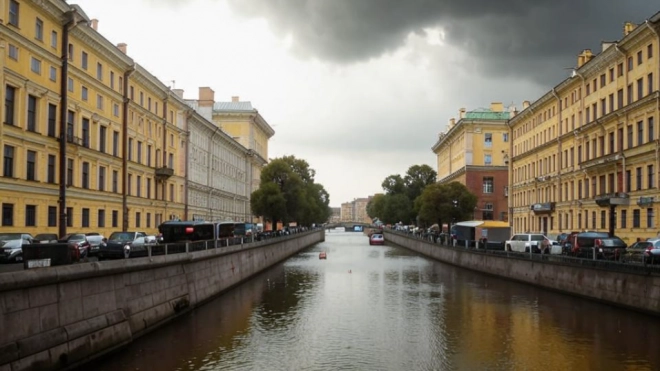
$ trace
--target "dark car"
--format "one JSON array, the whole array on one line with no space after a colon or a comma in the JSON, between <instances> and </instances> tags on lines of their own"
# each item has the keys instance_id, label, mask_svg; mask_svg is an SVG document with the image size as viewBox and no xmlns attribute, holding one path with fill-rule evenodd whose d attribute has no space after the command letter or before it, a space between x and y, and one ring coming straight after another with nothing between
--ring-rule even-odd
<instances>
[{"instance_id":1,"label":"dark car","mask_svg":"<svg viewBox=\"0 0 660 371\"><path fill-rule=\"evenodd\" d=\"M97 256L101 245L106 241L106 238L102 235L98 233L86 233L86 237L88 241L90 244L90 250L89 252L90 256Z\"/></svg>"},{"instance_id":2,"label":"dark car","mask_svg":"<svg viewBox=\"0 0 660 371\"><path fill-rule=\"evenodd\" d=\"M598 259L619 260L626 250L627 244L617 236L611 236L606 232L583 232L581 233L571 233L566 243L571 255L586 258L593 258L594 256Z\"/></svg>"},{"instance_id":3,"label":"dark car","mask_svg":"<svg viewBox=\"0 0 660 371\"><path fill-rule=\"evenodd\" d=\"M149 237L143 232L127 232L113 232L106 241L101 244L99 249L98 256L100 260L105 259L120 258L127 258L139 256L148 256L147 244L155 243L155 237Z\"/></svg>"},{"instance_id":4,"label":"dark car","mask_svg":"<svg viewBox=\"0 0 660 371\"><path fill-rule=\"evenodd\" d=\"M0 233L0 262L19 262L23 261L22 246L24 245L33 243L33 235L26 233Z\"/></svg>"},{"instance_id":5,"label":"dark car","mask_svg":"<svg viewBox=\"0 0 660 371\"><path fill-rule=\"evenodd\" d=\"M83 259L89 256L89 254L91 247L86 235L83 233L69 233L62 237L57 241L60 243L67 243L76 249L78 253L78 257L73 256L73 260Z\"/></svg>"},{"instance_id":6,"label":"dark car","mask_svg":"<svg viewBox=\"0 0 660 371\"><path fill-rule=\"evenodd\" d=\"M57 235L58 234L43 233L41 234L37 234L34 238L34 243L57 243L59 239Z\"/></svg>"}]
</instances>

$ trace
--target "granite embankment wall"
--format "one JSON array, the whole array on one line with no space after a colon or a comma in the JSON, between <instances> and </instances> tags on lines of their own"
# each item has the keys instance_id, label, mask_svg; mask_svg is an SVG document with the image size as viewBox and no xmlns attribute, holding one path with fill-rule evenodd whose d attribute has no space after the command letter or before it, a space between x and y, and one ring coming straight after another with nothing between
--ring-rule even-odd
<instances>
[{"instance_id":1,"label":"granite embankment wall","mask_svg":"<svg viewBox=\"0 0 660 371\"><path fill-rule=\"evenodd\" d=\"M0 371L65 369L81 365L90 360L129 343L135 338L188 311L269 267L312 245L325 239L324 229L255 243L188 253L123 260L96 262L27 270L13 273L0 274Z\"/></svg>"},{"instance_id":2,"label":"granite embankment wall","mask_svg":"<svg viewBox=\"0 0 660 371\"><path fill-rule=\"evenodd\" d=\"M457 248L447 248L425 241L385 231L386 240L437 260L468 269L542 287L553 290L596 300L606 303L660 316L660 275L647 273L633 273L597 268L565 264L560 261L544 260L531 260L520 258L501 256Z\"/></svg>"}]
</instances>

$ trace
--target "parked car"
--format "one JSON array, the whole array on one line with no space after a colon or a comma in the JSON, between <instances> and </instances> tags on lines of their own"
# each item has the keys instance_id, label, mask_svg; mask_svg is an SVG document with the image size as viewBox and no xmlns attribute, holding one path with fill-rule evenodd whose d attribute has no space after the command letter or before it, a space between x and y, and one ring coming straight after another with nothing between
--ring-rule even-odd
<instances>
[{"instance_id":1,"label":"parked car","mask_svg":"<svg viewBox=\"0 0 660 371\"><path fill-rule=\"evenodd\" d=\"M373 233L369 238L369 244L372 245L384 245L385 241L384 239L384 235L381 233Z\"/></svg>"},{"instance_id":2,"label":"parked car","mask_svg":"<svg viewBox=\"0 0 660 371\"><path fill-rule=\"evenodd\" d=\"M0 248L2 253L0 256L0 262L23 262L22 247L24 245L34 243L34 238L31 234L25 233L0 233Z\"/></svg>"},{"instance_id":3,"label":"parked car","mask_svg":"<svg viewBox=\"0 0 660 371\"><path fill-rule=\"evenodd\" d=\"M44 233L42 234L37 234L34 238L34 243L56 243L58 242L58 238L57 234Z\"/></svg>"},{"instance_id":4,"label":"parked car","mask_svg":"<svg viewBox=\"0 0 660 371\"><path fill-rule=\"evenodd\" d=\"M505 251L524 252L530 252L530 248L533 253L540 253L541 244L547 237L542 234L533 234L528 233L524 234L517 234L511 237L511 239L505 242Z\"/></svg>"},{"instance_id":5,"label":"parked car","mask_svg":"<svg viewBox=\"0 0 660 371\"><path fill-rule=\"evenodd\" d=\"M626 251L627 245L623 240L615 236L611 236L606 232L595 232L591 232L571 233L566 244L569 250L569 254L574 256L586 258L593 258L594 256L599 259L619 260Z\"/></svg>"},{"instance_id":6,"label":"parked car","mask_svg":"<svg viewBox=\"0 0 660 371\"><path fill-rule=\"evenodd\" d=\"M139 256L147 256L148 252L147 248L148 244L156 243L156 236L148 236L143 232L130 232L113 232L105 242L100 245L98 256L100 260L104 259L119 258L127 258Z\"/></svg>"},{"instance_id":7,"label":"parked car","mask_svg":"<svg viewBox=\"0 0 660 371\"><path fill-rule=\"evenodd\" d=\"M647 241L638 241L627 247L625 253L621 257L622 262L641 262L645 261L646 251L653 248L653 242Z\"/></svg>"},{"instance_id":8,"label":"parked car","mask_svg":"<svg viewBox=\"0 0 660 371\"><path fill-rule=\"evenodd\" d=\"M78 256L72 256L72 260L75 261L88 257L91 247L86 235L83 233L69 233L64 236L57 241L60 243L67 243L76 249Z\"/></svg>"},{"instance_id":9,"label":"parked car","mask_svg":"<svg viewBox=\"0 0 660 371\"><path fill-rule=\"evenodd\" d=\"M106 241L106 238L102 235L98 233L88 233L87 232L86 237L90 245L90 250L89 252L90 256L97 256L101 245L103 243Z\"/></svg>"},{"instance_id":10,"label":"parked car","mask_svg":"<svg viewBox=\"0 0 660 371\"><path fill-rule=\"evenodd\" d=\"M644 253L644 263L655 264L660 263L660 238L653 238L646 241L644 241L650 244L646 249Z\"/></svg>"}]
</instances>

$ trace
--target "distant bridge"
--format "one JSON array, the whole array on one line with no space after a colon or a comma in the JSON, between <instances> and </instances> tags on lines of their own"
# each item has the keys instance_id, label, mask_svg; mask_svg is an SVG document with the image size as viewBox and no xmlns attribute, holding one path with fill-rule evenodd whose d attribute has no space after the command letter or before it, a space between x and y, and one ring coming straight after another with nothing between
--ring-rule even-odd
<instances>
[{"instance_id":1,"label":"distant bridge","mask_svg":"<svg viewBox=\"0 0 660 371\"><path fill-rule=\"evenodd\" d=\"M340 227L344 227L347 231L351 231L355 230L355 227L358 226L362 229L373 227L373 225L369 223L345 221L345 222L332 223L328 223L324 225L325 230L326 229L332 229Z\"/></svg>"}]
</instances>

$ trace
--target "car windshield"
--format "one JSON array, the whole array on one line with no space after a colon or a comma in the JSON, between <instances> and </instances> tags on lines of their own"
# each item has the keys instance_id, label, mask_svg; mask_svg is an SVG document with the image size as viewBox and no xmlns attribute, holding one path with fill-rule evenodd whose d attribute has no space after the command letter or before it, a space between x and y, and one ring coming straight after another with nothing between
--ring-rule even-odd
<instances>
[{"instance_id":1,"label":"car windshield","mask_svg":"<svg viewBox=\"0 0 660 371\"><path fill-rule=\"evenodd\" d=\"M131 232L115 232L110 235L110 236L108 240L111 241L133 241L135 237L135 233Z\"/></svg>"},{"instance_id":2,"label":"car windshield","mask_svg":"<svg viewBox=\"0 0 660 371\"><path fill-rule=\"evenodd\" d=\"M381 234L373 234L372 237L375 238L383 238L383 235Z\"/></svg>"},{"instance_id":3,"label":"car windshield","mask_svg":"<svg viewBox=\"0 0 660 371\"><path fill-rule=\"evenodd\" d=\"M638 249L645 249L653 245L651 242L637 242L631 246L631 248Z\"/></svg>"},{"instance_id":4,"label":"car windshield","mask_svg":"<svg viewBox=\"0 0 660 371\"><path fill-rule=\"evenodd\" d=\"M66 234L62 239L62 240L71 241L81 241L85 239L85 236L81 234Z\"/></svg>"},{"instance_id":5,"label":"car windshield","mask_svg":"<svg viewBox=\"0 0 660 371\"><path fill-rule=\"evenodd\" d=\"M0 241L7 241L14 240L18 240L22 238L22 234L20 233L2 233L4 234L0 234Z\"/></svg>"}]
</instances>

